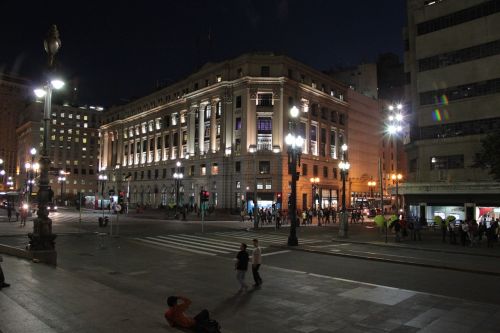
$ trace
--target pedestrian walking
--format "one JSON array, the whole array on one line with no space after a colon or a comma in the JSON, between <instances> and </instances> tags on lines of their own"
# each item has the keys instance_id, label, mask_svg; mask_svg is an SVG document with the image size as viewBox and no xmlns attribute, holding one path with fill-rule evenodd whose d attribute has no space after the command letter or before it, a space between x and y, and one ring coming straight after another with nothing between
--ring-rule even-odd
<instances>
[{"instance_id":1,"label":"pedestrian walking","mask_svg":"<svg viewBox=\"0 0 500 333\"><path fill-rule=\"evenodd\" d=\"M12 214L12 208L10 204L7 204L7 210L8 222L11 222Z\"/></svg>"},{"instance_id":2,"label":"pedestrian walking","mask_svg":"<svg viewBox=\"0 0 500 333\"><path fill-rule=\"evenodd\" d=\"M254 249L252 253L252 272L255 284L254 283L254 287L259 287L262 283L263 282L261 277L259 273L259 269L262 263L262 251L259 245L258 239L254 238L256 239L253 239L253 243Z\"/></svg>"},{"instance_id":3,"label":"pedestrian walking","mask_svg":"<svg viewBox=\"0 0 500 333\"><path fill-rule=\"evenodd\" d=\"M20 214L21 218L20 227L24 227L26 225L26 221L28 216L28 209L29 209L26 204L26 207L23 207Z\"/></svg>"},{"instance_id":4,"label":"pedestrian walking","mask_svg":"<svg viewBox=\"0 0 500 333\"><path fill-rule=\"evenodd\" d=\"M237 273L236 277L240 285L239 293L245 290L245 291L249 288L245 282L245 275L247 271L248 267L249 257L247 250L246 252L247 246L245 243L241 243L240 247L240 251L238 253L236 257L237 261L235 265L235 270L236 268Z\"/></svg>"},{"instance_id":5,"label":"pedestrian walking","mask_svg":"<svg viewBox=\"0 0 500 333\"><path fill-rule=\"evenodd\" d=\"M0 266L0 291L3 288L8 287L11 285L5 282L5 278L1 265ZM0 255L0 263L1 261L2 263L3 259Z\"/></svg>"}]
</instances>

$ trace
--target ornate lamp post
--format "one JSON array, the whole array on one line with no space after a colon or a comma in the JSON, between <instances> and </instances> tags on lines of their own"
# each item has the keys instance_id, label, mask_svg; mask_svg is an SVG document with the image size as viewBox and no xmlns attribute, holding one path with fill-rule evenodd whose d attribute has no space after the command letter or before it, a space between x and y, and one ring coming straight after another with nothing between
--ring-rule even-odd
<instances>
[{"instance_id":1,"label":"ornate lamp post","mask_svg":"<svg viewBox=\"0 0 500 333\"><path fill-rule=\"evenodd\" d=\"M60 176L58 177L58 181L60 184L61 185L60 190L60 199L61 205L62 205L64 201L63 196L63 188L64 184L66 181L66 173L62 170L60 170Z\"/></svg>"},{"instance_id":2,"label":"ornate lamp post","mask_svg":"<svg viewBox=\"0 0 500 333\"><path fill-rule=\"evenodd\" d=\"M318 186L319 181L320 183L320 178L318 177L313 177L309 179L312 185L312 207L315 211L316 207L316 198Z\"/></svg>"},{"instance_id":3,"label":"ornate lamp post","mask_svg":"<svg viewBox=\"0 0 500 333\"><path fill-rule=\"evenodd\" d=\"M349 147L345 144L341 145L342 153L342 159L339 163L339 167L341 171L342 185L342 209L340 214L340 218L339 237L344 238L348 238L348 219L346 207L346 194L345 196L346 182L347 174L350 167L350 163L346 159L346 152Z\"/></svg>"},{"instance_id":4,"label":"ornate lamp post","mask_svg":"<svg viewBox=\"0 0 500 333\"><path fill-rule=\"evenodd\" d=\"M180 198L180 190L181 182L183 178L183 174L181 171L181 165L182 165L180 161L176 161L176 170L173 175L175 181L176 191L176 206L177 214L179 214L180 210L180 203L181 205Z\"/></svg>"},{"instance_id":5,"label":"ornate lamp post","mask_svg":"<svg viewBox=\"0 0 500 333\"><path fill-rule=\"evenodd\" d=\"M54 264L56 263L55 242L56 235L52 233L52 222L48 215L47 204L52 200L53 192L49 185L49 171L50 167L49 148L50 123L52 90L64 87L64 82L52 79L47 81L43 89L36 89L35 92L38 98L45 97L44 104L43 127L44 130L43 143L40 160L40 178L38 196L38 204L37 217L34 221L33 233L27 234L30 239L29 250L34 251L40 250L51 251L53 253L45 256L44 260ZM52 25L44 42L44 47L48 55L48 66L49 72L52 72L54 65L54 59L56 54L61 46L61 41L59 38L59 33L56 26Z\"/></svg>"},{"instance_id":6,"label":"ornate lamp post","mask_svg":"<svg viewBox=\"0 0 500 333\"><path fill-rule=\"evenodd\" d=\"M291 192L289 206L290 220L291 218L290 234L288 238L288 246L298 246L298 241L296 233L297 221L297 207L296 209L297 193L296 184L299 177L297 170L297 166L300 166L300 159L304 142L304 140L301 136L297 134L297 118L299 114L298 108L294 106L290 111L290 116L289 127L290 133L285 138L285 142L288 148L288 165L290 173L292 177L291 182Z\"/></svg>"}]
</instances>

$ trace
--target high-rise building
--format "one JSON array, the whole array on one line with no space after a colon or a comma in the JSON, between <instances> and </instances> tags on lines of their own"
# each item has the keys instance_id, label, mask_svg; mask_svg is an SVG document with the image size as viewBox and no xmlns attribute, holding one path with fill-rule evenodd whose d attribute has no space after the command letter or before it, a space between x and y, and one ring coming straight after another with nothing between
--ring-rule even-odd
<instances>
[{"instance_id":1,"label":"high-rise building","mask_svg":"<svg viewBox=\"0 0 500 333\"><path fill-rule=\"evenodd\" d=\"M5 175L0 176L0 190L6 189L4 188L7 177L14 177L16 170L17 146L16 128L18 122L18 118L24 109L27 98L31 92L29 81L21 78L3 74L0 74L0 158L4 162L0 165L0 169L5 171Z\"/></svg>"},{"instance_id":2,"label":"high-rise building","mask_svg":"<svg viewBox=\"0 0 500 333\"><path fill-rule=\"evenodd\" d=\"M405 32L405 70L410 79L407 93L411 104L411 128L407 152L409 175L401 189L407 206L414 215L431 219L436 215L446 216L453 215L459 219L476 218L489 212L497 216L500 199L500 184L494 181L487 171L478 167L475 158L481 147L481 139L490 132L500 127L500 0L476 0L462 1L440 0L407 0L408 26Z\"/></svg>"},{"instance_id":3,"label":"high-rise building","mask_svg":"<svg viewBox=\"0 0 500 333\"><path fill-rule=\"evenodd\" d=\"M124 192L132 205L142 204L154 207L172 205L177 202L190 205L199 204L199 194L202 189L210 193L210 204L218 208L235 209L250 208L255 194L259 205L264 207L276 204L286 210L291 189L285 136L289 133L289 111L294 105L300 109L297 131L305 138L297 190L297 208L304 209L312 206L337 207L341 185L338 163L342 153L340 147L347 142L347 126L351 106L346 98L346 86L326 75L288 57L269 54L246 54L232 60L206 65L185 79L125 105L112 108L105 112L100 132L101 145L100 170L108 176L107 189ZM174 174L183 174L179 191ZM312 177L319 178L319 183L310 182ZM371 131L370 122L366 130Z\"/></svg>"},{"instance_id":4,"label":"high-rise building","mask_svg":"<svg viewBox=\"0 0 500 333\"><path fill-rule=\"evenodd\" d=\"M93 196L97 189L98 159L99 151L98 146L99 142L98 131L102 107L80 107L52 104L50 125L49 146L49 156L51 163L49 173L49 184L54 193L54 199L60 201L62 188L64 201L74 199L78 192L85 196ZM26 169L26 163L30 168L39 161L43 142L43 102L35 102L28 105L19 120L19 125L17 129L18 143L16 168L17 182L17 188L21 191L26 190L27 181L31 178L37 179L38 170ZM36 148L36 155L31 155L31 148ZM59 180L60 176L65 177L65 181ZM38 191L36 185L32 192Z\"/></svg>"}]
</instances>

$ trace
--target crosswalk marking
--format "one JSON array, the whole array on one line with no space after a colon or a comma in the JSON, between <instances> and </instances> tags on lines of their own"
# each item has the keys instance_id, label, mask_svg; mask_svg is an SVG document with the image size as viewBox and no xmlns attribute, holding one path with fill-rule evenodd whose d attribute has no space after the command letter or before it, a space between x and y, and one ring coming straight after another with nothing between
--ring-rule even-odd
<instances>
[{"instance_id":1,"label":"crosswalk marking","mask_svg":"<svg viewBox=\"0 0 500 333\"><path fill-rule=\"evenodd\" d=\"M207 248L216 249L213 251L226 250L224 251L219 251L222 253L228 253L227 249L228 250L237 250L240 248L230 248L213 244L215 243L205 242L207 244L200 244L200 240L192 240L177 236L159 236L156 238L160 238L162 240L172 241L176 241L183 244L190 245L194 247L204 248L209 247Z\"/></svg>"},{"instance_id":2,"label":"crosswalk marking","mask_svg":"<svg viewBox=\"0 0 500 333\"><path fill-rule=\"evenodd\" d=\"M288 237L283 235L274 235L260 234L252 232L240 231L226 231L222 232L214 232L213 234L224 237L240 238L247 239L251 239L256 238L260 241L272 243L283 243L288 241ZM301 239L299 243L314 243L321 242L321 240L313 239Z\"/></svg>"},{"instance_id":3,"label":"crosswalk marking","mask_svg":"<svg viewBox=\"0 0 500 333\"><path fill-rule=\"evenodd\" d=\"M175 238L171 239L165 239L161 236L157 237L146 237L146 239L153 240L162 243L172 244L180 246L181 245L190 248L201 250L210 250L211 252L222 253L227 253L227 251L223 251L218 249L210 248L212 249L207 249L206 247L197 245L197 244L192 242L180 240L176 240Z\"/></svg>"},{"instance_id":4,"label":"crosswalk marking","mask_svg":"<svg viewBox=\"0 0 500 333\"><path fill-rule=\"evenodd\" d=\"M148 244L170 248L172 248L181 250L198 254L214 256L217 254L204 252L203 251L199 251L187 248L164 243L163 242L159 242L146 239L136 238L135 240Z\"/></svg>"},{"instance_id":5,"label":"crosswalk marking","mask_svg":"<svg viewBox=\"0 0 500 333\"><path fill-rule=\"evenodd\" d=\"M193 235L189 234L173 234L141 237L132 238L136 241L161 247L174 249L193 253L213 256L220 255L235 254L240 248L241 240L247 240L247 243L252 243L250 239L257 238L265 245L265 243L269 244L286 243L288 236L271 234L270 235L244 231L226 231L224 232L217 232ZM301 243L309 243L320 242L317 240L310 240L302 240ZM248 250L252 251L253 247L249 244ZM226 240L220 239L226 236ZM266 246L261 246L263 250ZM282 254L287 252L278 252ZM227 240L229 238L235 240Z\"/></svg>"},{"instance_id":6,"label":"crosswalk marking","mask_svg":"<svg viewBox=\"0 0 500 333\"><path fill-rule=\"evenodd\" d=\"M210 235L200 236L185 234L172 234L170 235L164 235L132 238L133 240L152 245L180 250L198 254L208 255L212 256L224 254L233 254L240 250L240 242L222 240L214 237L216 235ZM251 252L253 248L249 246L248 248Z\"/></svg>"}]
</instances>

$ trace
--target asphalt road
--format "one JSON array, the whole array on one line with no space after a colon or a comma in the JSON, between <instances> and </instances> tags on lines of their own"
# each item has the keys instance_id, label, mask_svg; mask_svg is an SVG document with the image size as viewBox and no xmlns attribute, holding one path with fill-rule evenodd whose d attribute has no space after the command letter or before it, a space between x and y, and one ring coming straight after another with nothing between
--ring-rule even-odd
<instances>
[{"instance_id":1,"label":"asphalt road","mask_svg":"<svg viewBox=\"0 0 500 333\"><path fill-rule=\"evenodd\" d=\"M108 232L109 228L99 228L96 221L100 213L85 211L80 225L78 212L68 210L52 214L53 223L55 232L60 234L57 241L60 267L73 270L110 284L114 283L113 276L123 271L147 272L152 277L167 274L165 266L155 264L164 262L167 257L183 267L182 262L195 262L191 267L201 260L206 264L213 265L214 271L225 270L221 265L220 258L231 259L237 251L238 244L243 241L250 243L255 234L244 231L245 224L231 222L208 222L205 227L205 234L201 234L201 222L166 221L161 219L139 219L120 215L119 238L91 235L96 232ZM275 232L273 228L268 228L257 234L258 238L269 238L263 242L269 255L265 259L265 265L290 270L299 274L316 274L332 279L343 279L440 295L475 301L500 304L500 278L496 276L381 262L319 254L284 250L273 246L286 244L286 230L281 234ZM421 261L444 262L451 262L468 264L495 265L496 259L453 254L438 254L408 249L390 249L365 245L340 246L329 242L331 234L326 227L323 233L309 233L302 227L299 232L302 241L318 241L309 246L361 255L376 255L403 258L415 258ZM8 240L13 245L21 246L27 240L22 237L12 237ZM144 257L148 258L146 267L142 261ZM207 248L212 255L205 255ZM84 234L80 237L76 236L80 231ZM114 234L118 233L114 224ZM221 236L216 233L229 233ZM111 219L117 219L115 214ZM155 237L168 237L162 239Z\"/></svg>"}]
</instances>

